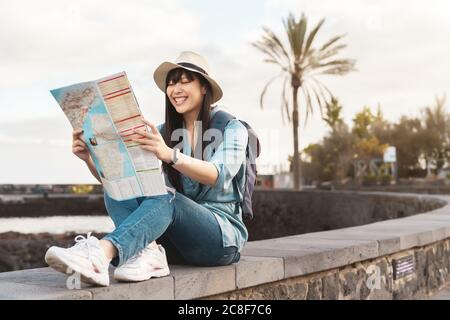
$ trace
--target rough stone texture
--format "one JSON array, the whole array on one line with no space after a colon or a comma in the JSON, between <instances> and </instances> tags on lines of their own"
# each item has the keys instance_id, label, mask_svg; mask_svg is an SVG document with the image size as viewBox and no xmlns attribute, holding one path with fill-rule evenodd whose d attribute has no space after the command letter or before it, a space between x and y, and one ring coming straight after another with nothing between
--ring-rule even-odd
<instances>
[{"instance_id":1,"label":"rough stone texture","mask_svg":"<svg viewBox=\"0 0 450 320\"><path fill-rule=\"evenodd\" d=\"M8 201L4 202L0 200L0 211L2 217L33 217L71 215L107 215L102 194L96 194L83 196L71 195L58 196L50 195L47 197L25 196L19 201Z\"/></svg>"},{"instance_id":2,"label":"rough stone texture","mask_svg":"<svg viewBox=\"0 0 450 320\"><path fill-rule=\"evenodd\" d=\"M256 189L253 195L253 206L256 218L245 222L249 231L249 240L258 240L310 232L315 232L360 225L388 219L395 219L429 211L444 206L444 202L429 196L376 193L367 193L344 191L315 191L309 190L300 192L289 190L266 190ZM93 194L88 196L74 195L66 195L62 196L50 195L46 198L40 197L24 197L21 201L7 202L0 201L0 212L3 217L33 217L63 215L107 215L102 194Z\"/></svg>"},{"instance_id":3,"label":"rough stone texture","mask_svg":"<svg viewBox=\"0 0 450 320\"><path fill-rule=\"evenodd\" d=\"M378 255L381 256L400 251L400 237L395 234L387 234L381 231L381 232L366 230L361 227L349 227L351 228L346 228L328 231L304 234L301 236L304 238L320 239L337 240L355 240L372 241L376 241L378 245Z\"/></svg>"},{"instance_id":4,"label":"rough stone texture","mask_svg":"<svg viewBox=\"0 0 450 320\"><path fill-rule=\"evenodd\" d=\"M89 291L85 290L70 290L59 288L46 287L40 286L30 285L12 282L5 282L1 281L0 284L0 300L70 300L88 300L92 299L92 295Z\"/></svg>"},{"instance_id":5,"label":"rough stone texture","mask_svg":"<svg viewBox=\"0 0 450 320\"><path fill-rule=\"evenodd\" d=\"M318 300L321 298L322 286L322 278L315 278L311 279L307 282L305 284L307 288L307 292L306 299L309 300Z\"/></svg>"},{"instance_id":6,"label":"rough stone texture","mask_svg":"<svg viewBox=\"0 0 450 320\"><path fill-rule=\"evenodd\" d=\"M290 279L257 286L258 290L249 289L245 289L214 296L206 297L202 299L219 299L242 300L305 300L307 296L308 287L306 283L294 281Z\"/></svg>"},{"instance_id":7,"label":"rough stone texture","mask_svg":"<svg viewBox=\"0 0 450 320\"><path fill-rule=\"evenodd\" d=\"M356 299L356 295L358 283L358 272L352 270L347 272L339 273L339 280L341 287L341 294L342 298L352 298Z\"/></svg>"},{"instance_id":8,"label":"rough stone texture","mask_svg":"<svg viewBox=\"0 0 450 320\"><path fill-rule=\"evenodd\" d=\"M34 300L43 299L92 299L92 293L88 290L89 286L84 284L83 283L80 290L68 290L66 284L67 276L63 274L55 272L49 268L41 268L37 269L32 269L24 271L19 271L0 273L0 299L30 299Z\"/></svg>"},{"instance_id":9,"label":"rough stone texture","mask_svg":"<svg viewBox=\"0 0 450 320\"><path fill-rule=\"evenodd\" d=\"M428 245L357 263L324 272L291 278L267 284L256 286L214 296L207 297L207 299L305 299L311 300L326 299L360 300L385 299L419 299L430 298L450 283L450 238ZM393 278L392 260L407 255L414 255L415 263L415 270L414 274L395 280ZM379 287L375 287L378 283L371 281L374 269L378 268L380 277ZM368 283L376 285L369 289Z\"/></svg>"},{"instance_id":10,"label":"rough stone texture","mask_svg":"<svg viewBox=\"0 0 450 320\"><path fill-rule=\"evenodd\" d=\"M370 186L362 187L357 185L353 186L345 186L335 185L335 190L346 190L361 191L361 190L369 192L377 191L382 192L386 192L424 194L429 194L450 195L450 188L446 184L445 180L440 180L432 181L420 182L416 180L409 180L404 185L400 184L385 186ZM443 185L433 185L431 184L441 183Z\"/></svg>"},{"instance_id":11,"label":"rough stone texture","mask_svg":"<svg viewBox=\"0 0 450 320\"><path fill-rule=\"evenodd\" d=\"M386 219L400 218L432 210L433 220L429 222L429 226L443 224L442 228L433 232L425 232L418 238L403 231L401 238L396 237L397 231L393 229L390 236L387 232L383 238L377 238L380 255L392 253L403 249L441 239L450 236L450 227L443 226L450 218L438 211L439 207L445 204L445 200L438 197L417 195L395 195L383 193L371 193L312 191L299 192L282 190L255 190L253 203L256 219L249 221L245 220L249 233L249 241L274 238L366 224ZM0 234L0 272L42 267L46 266L43 258L46 250L52 245L67 246L72 245L75 234L68 233L63 235L39 234L26 235L13 232ZM87 215L106 215L102 195L96 194L88 196L79 196L73 195L41 197L26 197L20 201L0 202L0 212L2 216L41 216L82 214ZM380 232L373 231L356 233L351 230L351 238L346 238L350 233L340 234L336 233L334 239L371 241L371 236L378 236ZM425 215L419 215L418 220L426 220Z\"/></svg>"},{"instance_id":12,"label":"rough stone texture","mask_svg":"<svg viewBox=\"0 0 450 320\"><path fill-rule=\"evenodd\" d=\"M142 300L149 299L174 299L174 280L171 276L159 278L137 283L119 283L113 279L113 268L110 268L111 286L107 287L98 287L87 284L81 283L81 288L72 290L67 289L68 276L55 271L50 268L40 268L23 271L19 271L0 273L0 299L92 299L96 300L111 299L138 299Z\"/></svg>"},{"instance_id":13,"label":"rough stone texture","mask_svg":"<svg viewBox=\"0 0 450 320\"><path fill-rule=\"evenodd\" d=\"M236 271L235 264L227 266L215 267L201 267L179 266L171 266L171 276L173 276L175 283L175 299L192 299L228 291L235 290L236 288Z\"/></svg>"},{"instance_id":14,"label":"rough stone texture","mask_svg":"<svg viewBox=\"0 0 450 320\"><path fill-rule=\"evenodd\" d=\"M223 267L205 268L171 265L171 276L160 279L154 279L137 284L115 284L108 288L94 288L90 286L82 286L81 290L72 291L66 288L66 277L47 268L5 273L0 273L0 284L1 298L62 299L100 299L111 298L124 299L128 298L147 299L163 298L188 299L199 298L248 299L419 299L430 296L450 282L449 272L450 268L450 205L431 211L429 220L425 215L375 223L359 227L320 233L299 235L260 241L249 241L241 255L242 259L239 263ZM392 259L413 254L416 267L415 273L405 278L393 281ZM447 201L449 197L428 198L415 196L415 208ZM372 209L371 214L382 211L380 201L386 201L386 195L380 194L376 201L371 203ZM367 283L373 283L373 269L379 270L379 287L368 287ZM407 210L410 201L400 201L401 210ZM347 204L337 201L338 209L344 212ZM361 215L364 221L369 213L365 212Z\"/></svg>"},{"instance_id":15,"label":"rough stone texture","mask_svg":"<svg viewBox=\"0 0 450 320\"><path fill-rule=\"evenodd\" d=\"M444 206L447 202L431 196L378 193L368 193L340 191L335 192L319 191L306 191L298 192L290 190L257 190L254 194L253 204L256 218L250 221L246 221L250 240L260 240L299 234L331 230L341 228L364 225L379 221L402 218L436 209Z\"/></svg>"},{"instance_id":16,"label":"rough stone texture","mask_svg":"<svg viewBox=\"0 0 450 320\"><path fill-rule=\"evenodd\" d=\"M29 285L40 286L44 286L56 288L66 288L67 275L63 274L55 271L48 267L46 268L41 268L10 272L0 273L0 282L4 281L24 284ZM85 287L83 284L83 288Z\"/></svg>"},{"instance_id":17,"label":"rough stone texture","mask_svg":"<svg viewBox=\"0 0 450 320\"><path fill-rule=\"evenodd\" d=\"M93 288L88 288L92 295L92 299L97 300L170 300L174 299L174 279L170 275L165 277L157 278L142 282L136 283L118 283L113 281L109 287Z\"/></svg>"},{"instance_id":18,"label":"rough stone texture","mask_svg":"<svg viewBox=\"0 0 450 320\"><path fill-rule=\"evenodd\" d=\"M245 288L238 289L236 285L237 273L248 264L253 264L250 269L263 262L267 265L261 265L261 273L270 265L278 266L279 259L251 258L244 256L242 262L224 267L202 268L183 266L171 266L171 276L132 284L119 284L113 282L110 288L98 288L83 284L80 290L66 290L67 277L48 268L12 272L0 273L0 299L174 299L191 299L195 298L216 299L341 299L345 300L358 299L419 299L428 298L450 283L450 238L426 246L418 247L393 254L348 264L342 267L274 281ZM415 263L415 273L397 280L393 279L392 260L413 254ZM262 277L257 277L249 271L244 271L240 277L249 284L253 281L262 281ZM379 270L379 287L373 287L377 282L370 281L374 270ZM250 279L245 280L246 273ZM270 280L275 279L268 275ZM370 282L372 287L367 286Z\"/></svg>"},{"instance_id":19,"label":"rough stone texture","mask_svg":"<svg viewBox=\"0 0 450 320\"><path fill-rule=\"evenodd\" d=\"M374 231L378 230L386 234L393 233L404 235L419 234L416 245L423 245L428 243L438 241L450 237L450 221L420 220L416 220L412 217L408 219L399 219L371 224L362 227L361 230L367 230ZM405 249L403 246L399 249Z\"/></svg>"},{"instance_id":20,"label":"rough stone texture","mask_svg":"<svg viewBox=\"0 0 450 320\"><path fill-rule=\"evenodd\" d=\"M258 257L242 256L236 267L236 284L238 289L254 286L260 284L273 282L284 278L284 264L282 258L266 258Z\"/></svg>"},{"instance_id":21,"label":"rough stone texture","mask_svg":"<svg viewBox=\"0 0 450 320\"><path fill-rule=\"evenodd\" d=\"M448 287L446 288L438 293L438 294L430 298L430 299L435 300L450 300L450 287Z\"/></svg>"},{"instance_id":22,"label":"rough stone texture","mask_svg":"<svg viewBox=\"0 0 450 320\"><path fill-rule=\"evenodd\" d=\"M328 275L322 278L322 298L326 300L337 300L339 296L340 290L339 285L339 275L337 272Z\"/></svg>"},{"instance_id":23,"label":"rough stone texture","mask_svg":"<svg viewBox=\"0 0 450 320\"><path fill-rule=\"evenodd\" d=\"M284 258L285 272L285 277L292 277L334 268L349 264L358 261L370 259L378 256L378 246L376 241L342 240L314 239L298 236L290 237L252 242L248 243L242 252L243 256L276 257Z\"/></svg>"}]
</instances>

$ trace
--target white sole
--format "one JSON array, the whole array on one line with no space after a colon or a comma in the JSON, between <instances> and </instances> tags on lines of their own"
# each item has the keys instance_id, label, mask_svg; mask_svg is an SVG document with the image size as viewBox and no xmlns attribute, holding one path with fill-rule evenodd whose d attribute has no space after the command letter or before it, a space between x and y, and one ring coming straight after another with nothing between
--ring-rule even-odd
<instances>
[{"instance_id":1,"label":"white sole","mask_svg":"<svg viewBox=\"0 0 450 320\"><path fill-rule=\"evenodd\" d=\"M52 247L47 250L45 257L45 260L48 265L55 270L62 273L67 274L72 274L76 272L80 274L80 280L85 283L98 285L103 286L109 286L109 274L105 277L95 272L88 270L86 270L71 259L69 255L63 251L63 249L56 247Z\"/></svg>"},{"instance_id":2,"label":"white sole","mask_svg":"<svg viewBox=\"0 0 450 320\"><path fill-rule=\"evenodd\" d=\"M170 271L168 267L160 269L156 270L155 270L149 273L135 276L125 275L118 273L119 274L114 273L114 279L121 282L137 282L144 281L148 280L152 278L157 278L166 276L170 274Z\"/></svg>"}]
</instances>

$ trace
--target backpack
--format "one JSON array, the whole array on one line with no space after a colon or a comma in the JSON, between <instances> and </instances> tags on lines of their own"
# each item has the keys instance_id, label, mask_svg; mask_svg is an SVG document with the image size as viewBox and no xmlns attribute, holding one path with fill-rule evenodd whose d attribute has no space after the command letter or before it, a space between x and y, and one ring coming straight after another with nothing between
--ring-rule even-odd
<instances>
[{"instance_id":1,"label":"backpack","mask_svg":"<svg viewBox=\"0 0 450 320\"><path fill-rule=\"evenodd\" d=\"M257 135L253 128L246 122L242 120L238 120L246 127L248 134L248 141L246 149L246 170L243 200L240 204L242 209L243 217L251 220L253 219L252 196L256 182L257 173L256 162L256 158L260 156L261 148L260 143ZM222 136L229 121L237 118L225 111L219 109L213 116L210 121L209 127L217 129L222 132ZM233 186L238 193L239 191L237 177L233 177ZM217 142L220 144L221 141Z\"/></svg>"},{"instance_id":2,"label":"backpack","mask_svg":"<svg viewBox=\"0 0 450 320\"><path fill-rule=\"evenodd\" d=\"M239 203L242 209L243 218L253 220L252 196L256 182L257 173L256 160L259 156L261 151L260 143L257 135L253 128L246 122L242 120L238 120L246 127L248 134L248 141L246 149L246 170L243 200ZM222 131L222 136L229 121L237 118L224 110L218 109L210 120L209 127ZM233 185L233 189L240 194L238 186L237 176L232 179ZM161 134L164 130L164 124L160 129ZM223 141L213 141L219 145Z\"/></svg>"}]
</instances>

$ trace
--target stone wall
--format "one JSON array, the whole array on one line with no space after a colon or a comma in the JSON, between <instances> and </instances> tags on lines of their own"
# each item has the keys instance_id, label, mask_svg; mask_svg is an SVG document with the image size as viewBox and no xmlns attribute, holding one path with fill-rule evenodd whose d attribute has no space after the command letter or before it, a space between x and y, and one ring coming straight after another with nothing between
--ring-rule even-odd
<instances>
[{"instance_id":1,"label":"stone wall","mask_svg":"<svg viewBox=\"0 0 450 320\"><path fill-rule=\"evenodd\" d=\"M299 192L288 190L256 190L253 201L255 216L253 220L245 221L249 232L249 240L259 240L313 232L317 232L362 225L385 220L401 218L429 211L444 206L447 202L428 197L400 195L392 196L381 194L348 192L306 191Z\"/></svg>"},{"instance_id":2,"label":"stone wall","mask_svg":"<svg viewBox=\"0 0 450 320\"><path fill-rule=\"evenodd\" d=\"M361 194L339 193L317 193L308 198L325 211L327 198L341 196L332 200L329 210L336 214L343 212L344 222L347 216L362 217L359 221L372 217L385 216L393 210L397 211L397 218L351 227L247 242L241 252L241 260L228 266L206 267L170 265L171 275L138 283L122 284L114 282L108 288L85 285L76 290L68 290L67 277L49 268L42 268L0 273L0 299L202 299L357 299L426 299L450 282L450 197L442 195L424 196L381 193ZM396 260L409 256L415 265L412 274L397 279L394 275ZM301 197L304 193L292 193L278 199L280 203L291 201L295 203L296 195L300 197L300 207L311 203ZM358 206L358 197L371 199L368 206ZM428 207L441 206L418 215L415 209ZM265 230L278 228L273 221L266 222ZM270 197L275 195L269 195L263 199L270 205ZM348 212L346 207L354 208L354 212ZM305 222L297 217L299 226ZM400 219L398 212L403 212ZM372 286L367 285L369 279Z\"/></svg>"},{"instance_id":3,"label":"stone wall","mask_svg":"<svg viewBox=\"0 0 450 320\"><path fill-rule=\"evenodd\" d=\"M308 191L298 192L287 190L256 190L254 194L254 208L255 216L254 220L245 221L249 232L249 241L274 238L367 224L379 221L401 218L432 210L444 205L445 201L430 197L377 194L369 194L350 192ZM41 234L25 235L15 233L0 234L0 272L40 267L46 266L42 258L47 248L51 245L61 245L65 246L73 242L74 234L58 235ZM36 198L25 198L23 201L0 203L0 217L17 216L42 216L82 214L91 215L106 215L102 195L83 196Z\"/></svg>"},{"instance_id":4,"label":"stone wall","mask_svg":"<svg viewBox=\"0 0 450 320\"><path fill-rule=\"evenodd\" d=\"M35 196L29 197L24 196L22 200L18 201L10 201L4 202L0 201L0 217L31 217L54 216L83 215L107 215L103 199L103 195L92 195L90 196L66 196L56 197L58 196L38 197Z\"/></svg>"},{"instance_id":5,"label":"stone wall","mask_svg":"<svg viewBox=\"0 0 450 320\"><path fill-rule=\"evenodd\" d=\"M383 194L368 194L352 192L306 191L299 192L288 190L266 190L258 189L253 196L253 207L256 217L252 220L245 220L249 233L249 240L258 240L312 232L323 231L366 224L384 220L400 218L432 210L445 205L442 201L428 197L390 196ZM66 197L50 196L46 198L25 198L21 201L13 202L0 202L0 217L33 217L63 215L107 215L102 195L92 195L90 196L74 196Z\"/></svg>"},{"instance_id":6,"label":"stone wall","mask_svg":"<svg viewBox=\"0 0 450 320\"><path fill-rule=\"evenodd\" d=\"M208 297L205 299L274 299L329 300L360 300L383 299L391 300L406 299L423 299L435 294L450 282L450 238L425 246L366 261L360 262L337 269L291 278ZM405 277L394 280L393 275L393 259L413 254L415 263L415 272ZM378 268L380 276L379 287L373 272L373 265ZM376 287L369 290L368 282Z\"/></svg>"}]
</instances>

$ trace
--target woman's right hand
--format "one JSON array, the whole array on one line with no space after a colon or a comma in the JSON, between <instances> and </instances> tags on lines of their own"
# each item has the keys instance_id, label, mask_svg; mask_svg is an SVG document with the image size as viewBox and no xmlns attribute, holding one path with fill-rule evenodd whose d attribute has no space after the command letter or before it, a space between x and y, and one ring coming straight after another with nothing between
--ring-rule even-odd
<instances>
[{"instance_id":1,"label":"woman's right hand","mask_svg":"<svg viewBox=\"0 0 450 320\"><path fill-rule=\"evenodd\" d=\"M90 156L88 148L85 142L80 137L83 132L83 130L82 129L78 129L73 131L72 135L73 139L72 148L72 153L74 154L82 160L86 162L89 160Z\"/></svg>"}]
</instances>

